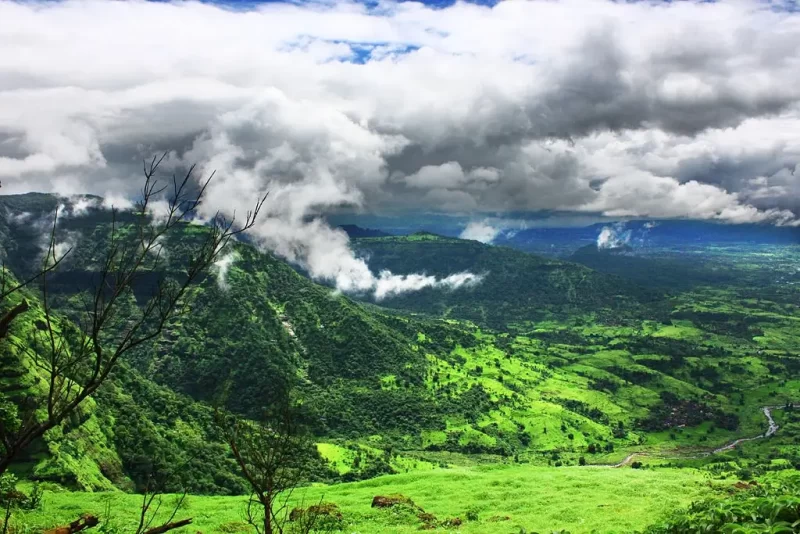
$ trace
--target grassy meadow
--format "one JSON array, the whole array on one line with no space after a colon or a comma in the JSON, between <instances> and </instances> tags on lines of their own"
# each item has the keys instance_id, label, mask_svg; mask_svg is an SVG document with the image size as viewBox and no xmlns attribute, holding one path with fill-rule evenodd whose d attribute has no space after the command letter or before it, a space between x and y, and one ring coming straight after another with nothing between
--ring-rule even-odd
<instances>
[{"instance_id":1,"label":"grassy meadow","mask_svg":"<svg viewBox=\"0 0 800 534\"><path fill-rule=\"evenodd\" d=\"M710 481L707 475L692 469L646 469L583 467L550 468L546 467L496 465L467 468L441 469L386 476L360 482L298 490L290 506L322 500L336 503L342 511L346 525L344 532L366 534L417 532L422 524L414 514L395 509L373 509L370 504L374 495L403 494L441 520L458 517L465 521L458 532L489 534L566 530L574 534L598 530L604 532L627 532L644 528L669 512L686 505L724 483ZM141 497L120 492L104 493L46 492L42 510L17 518L32 530L65 523L86 512L110 519L108 528L126 531L136 524ZM207 533L249 531L243 521L244 497L204 497L191 495L187 498L184 508L177 516L193 518L192 530ZM162 508L167 509L177 496L165 496ZM477 514L478 520L465 520L469 509Z\"/></svg>"}]
</instances>

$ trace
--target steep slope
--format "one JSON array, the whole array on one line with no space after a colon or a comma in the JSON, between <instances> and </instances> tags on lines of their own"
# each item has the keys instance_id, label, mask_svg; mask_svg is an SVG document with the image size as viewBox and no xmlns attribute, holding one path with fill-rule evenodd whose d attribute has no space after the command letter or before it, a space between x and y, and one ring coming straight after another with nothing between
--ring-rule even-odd
<instances>
[{"instance_id":1,"label":"steep slope","mask_svg":"<svg viewBox=\"0 0 800 534\"><path fill-rule=\"evenodd\" d=\"M370 266L376 273L386 268L398 274L421 272L442 277L457 272L467 271L484 276L482 282L472 287L455 291L439 288L430 288L385 299L379 303L385 306L470 320L496 328L503 328L527 322L594 312L598 319L616 322L631 317L657 317L662 296L659 292L635 285L613 276L601 274L576 264L529 254L508 248L491 246L477 242L439 236L427 232L407 236L355 239L354 246L359 253L369 259Z\"/></svg>"},{"instance_id":2,"label":"steep slope","mask_svg":"<svg viewBox=\"0 0 800 534\"><path fill-rule=\"evenodd\" d=\"M319 433L359 434L368 429L387 433L401 425L402 417L387 418L375 412L376 406L385 403L405 406L411 396L406 391L384 392L380 387L380 377L392 375L410 384L423 384L425 369L424 356L413 349L413 339L386 325L389 318L374 310L369 310L345 297L332 295L329 289L312 283L279 260L245 245L237 245L235 254L238 258L228 272L224 284L211 278L197 288L190 316L169 326L161 343L150 352L137 355L136 364L147 376L201 400L210 401L220 386L230 381L236 396L230 398L230 406L246 415L255 415L287 381L295 379L308 396L312 408L318 412ZM417 394L408 410L420 420L436 411L434 398Z\"/></svg>"},{"instance_id":3,"label":"steep slope","mask_svg":"<svg viewBox=\"0 0 800 534\"><path fill-rule=\"evenodd\" d=\"M225 252L235 258L224 279L212 275L190 290L190 314L174 320L154 344L132 352L111 383L95 399L108 416L103 431L116 448L118 459L104 471L117 484L142 482L154 452L160 465L182 464L197 456L207 458L218 445L211 429L210 405L225 386L233 392L226 405L245 416L256 416L287 383L294 383L315 421L315 430L320 436L356 439L378 434L387 446L402 442L413 448L424 430L443 428L443 416L459 399L440 399L425 386L427 359L416 345L416 321L369 309L304 278L284 262L242 243ZM74 250L48 282L53 305L69 318L80 308L79 292L92 287L109 220L109 213L98 210L70 214L69 207L59 227L59 240L67 239ZM24 199L6 197L0 217L4 231L2 246L10 265L21 273L32 270L41 254L41 236L46 227L48 209L55 205L46 197L28 196ZM206 469L193 470L192 485L199 491L235 491L237 484L225 467L224 454L208 464ZM185 246L206 231L202 227L186 225L164 244L166 258L180 258ZM445 356L457 346L458 329L442 326L443 335L430 352ZM169 263L163 272L140 279L136 293L143 296L153 287L154 277L179 275ZM33 242L28 253L19 254L23 244ZM100 487L96 484L71 484L81 487ZM390 382L403 387L385 387ZM67 466L62 473L74 473Z\"/></svg>"},{"instance_id":4,"label":"steep slope","mask_svg":"<svg viewBox=\"0 0 800 534\"><path fill-rule=\"evenodd\" d=\"M224 446L214 431L210 409L143 378L124 362L105 385L79 407L76 413L31 446L12 468L26 478L55 482L70 488L89 490L131 489L144 487L150 474L156 470L166 472L178 469L190 472L191 476L168 481L168 488L174 490L185 487L197 492L218 493L240 493L244 487ZM4 304L12 306L24 297L31 307L12 322L9 336L0 342L0 416L4 425L13 424L31 410L38 410L40 419L46 399L47 375L41 363L46 350L42 344L43 309L35 291L23 290L12 294ZM58 336L69 336L75 327L67 318L56 318L55 331Z\"/></svg>"}]
</instances>

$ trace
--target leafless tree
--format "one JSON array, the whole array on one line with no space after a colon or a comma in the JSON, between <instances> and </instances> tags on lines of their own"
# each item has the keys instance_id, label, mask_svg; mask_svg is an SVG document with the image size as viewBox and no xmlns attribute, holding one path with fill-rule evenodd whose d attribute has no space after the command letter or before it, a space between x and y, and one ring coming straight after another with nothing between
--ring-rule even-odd
<instances>
[{"instance_id":1,"label":"leafless tree","mask_svg":"<svg viewBox=\"0 0 800 534\"><path fill-rule=\"evenodd\" d=\"M159 481L157 476L154 474L150 476L142 494L142 500L139 520L135 534L161 534L191 524L192 517L175 521L175 517L184 505L187 495L185 491L177 497L172 505L168 518L156 526L152 526L158 516L164 502L163 488L164 480Z\"/></svg>"},{"instance_id":2,"label":"leafless tree","mask_svg":"<svg viewBox=\"0 0 800 534\"><path fill-rule=\"evenodd\" d=\"M221 429L244 478L252 490L245 509L245 518L258 534L302 534L331 529L322 524L324 518L316 511L318 507L312 506L295 517L289 514L289 503L295 490L304 482L307 474L304 468L304 456L313 444L304 432L299 422L296 408L288 400L280 402L266 413L260 421L245 420L231 414L217 411L217 422Z\"/></svg>"},{"instance_id":3,"label":"leafless tree","mask_svg":"<svg viewBox=\"0 0 800 534\"><path fill-rule=\"evenodd\" d=\"M170 319L186 310L190 289L212 265L229 242L254 225L266 197L259 198L239 225L234 214L229 220L218 212L202 232L181 255L183 262L166 256L163 243L189 220L203 201L212 175L192 192L194 166L181 178L173 175L171 185L162 185L155 175L166 154L144 163L144 186L132 217L121 217L118 210L112 209L107 235L98 254L99 264L93 289L86 296L83 309L73 318L78 327L77 339L67 340L62 329L63 322L50 306L50 274L65 257L56 255L55 223L41 271L32 279L4 290L5 296L36 281L41 291L41 324L36 336L33 354L35 363L47 381L43 414L38 416L34 405L13 422L0 417L0 475L36 439L58 425L103 384L126 353L158 337ZM134 287L144 275L155 275L158 280L146 301L134 305ZM157 203L161 209L155 214L153 208Z\"/></svg>"}]
</instances>

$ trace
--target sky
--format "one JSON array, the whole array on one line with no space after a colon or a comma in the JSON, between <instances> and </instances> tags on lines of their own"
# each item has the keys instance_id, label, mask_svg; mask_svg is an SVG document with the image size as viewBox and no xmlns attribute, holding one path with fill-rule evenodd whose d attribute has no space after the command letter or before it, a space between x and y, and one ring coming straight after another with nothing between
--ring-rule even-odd
<instances>
[{"instance_id":1,"label":"sky","mask_svg":"<svg viewBox=\"0 0 800 534\"><path fill-rule=\"evenodd\" d=\"M618 217L707 219L731 223L797 224L800 151L800 15L784 4L737 0L729 2L613 2L602 0L507 0L495 3L393 2L212 3L81 0L34 2L0 0L0 178L3 194L37 191L131 198L141 186L141 159L166 150L171 169L197 163L202 174L216 169L205 210L242 213L263 190L271 192L256 234L263 246L309 268L316 277L332 280L342 289L377 288L378 281L349 250L346 237L314 216L344 209L373 213L419 210L475 216L474 235L489 239L497 228L486 228L480 213L555 211Z\"/></svg>"}]
</instances>

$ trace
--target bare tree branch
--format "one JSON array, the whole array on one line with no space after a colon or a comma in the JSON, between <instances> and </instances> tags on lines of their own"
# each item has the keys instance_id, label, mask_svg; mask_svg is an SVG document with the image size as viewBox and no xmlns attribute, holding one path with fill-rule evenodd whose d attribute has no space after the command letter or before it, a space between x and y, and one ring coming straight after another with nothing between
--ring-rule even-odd
<instances>
[{"instance_id":1,"label":"bare tree branch","mask_svg":"<svg viewBox=\"0 0 800 534\"><path fill-rule=\"evenodd\" d=\"M186 526L192 523L192 518L188 518L175 522L166 523L158 527L155 527L145 531L143 534L162 534L165 532Z\"/></svg>"},{"instance_id":2,"label":"bare tree branch","mask_svg":"<svg viewBox=\"0 0 800 534\"><path fill-rule=\"evenodd\" d=\"M99 522L98 518L92 515L87 514L65 526L59 527L44 531L44 534L73 534L97 526Z\"/></svg>"},{"instance_id":3,"label":"bare tree branch","mask_svg":"<svg viewBox=\"0 0 800 534\"><path fill-rule=\"evenodd\" d=\"M65 257L56 257L56 223L54 219L48 250L41 270L34 278L6 290L6 270L0 283L1 297L41 278L42 305L45 327L33 341L41 351L33 351L38 368L47 376L46 418L27 417L16 429L0 423L0 440L5 448L0 458L0 475L4 472L15 458L36 439L59 424L104 383L126 353L157 338L172 318L186 311L190 289L213 264L230 241L254 226L267 196L258 198L240 225L234 216L227 220L220 212L212 218L203 236L185 255L183 266L165 265L162 250L164 242L192 217L203 201L212 176L200 182L199 190L192 192L194 166L180 179L173 176L171 189L159 182L156 174L167 153L143 163L144 181L141 199L135 208L132 223L120 222L117 209L113 209L92 295L86 302L79 325L78 340L68 343L61 331L61 320L51 311L49 293L49 275ZM159 276L150 297L135 306L125 305L134 301L137 284L147 274ZM157 214L152 208L162 193L167 194L166 209Z\"/></svg>"},{"instance_id":4,"label":"bare tree branch","mask_svg":"<svg viewBox=\"0 0 800 534\"><path fill-rule=\"evenodd\" d=\"M295 489L303 483L306 474L301 453L314 446L300 426L297 410L287 398L280 402L275 410L265 413L263 419L257 422L242 419L217 409L216 419L230 447L234 458L243 476L251 488L251 494L245 510L245 520L260 534L283 534L287 529L291 514L287 513L289 502ZM315 520L306 518L302 521L291 525L291 533L306 534L314 529Z\"/></svg>"},{"instance_id":5,"label":"bare tree branch","mask_svg":"<svg viewBox=\"0 0 800 534\"><path fill-rule=\"evenodd\" d=\"M64 252L60 257L56 257L56 230L58 218L58 210L56 209L53 220L48 245L42 267L35 274L21 282L13 283L9 281L10 274L4 263L0 275L0 306L12 294L28 286L57 268L70 252L71 248ZM4 339L8 334L8 330L12 321L19 315L29 309L28 303L24 300L0 316L0 339Z\"/></svg>"}]
</instances>

